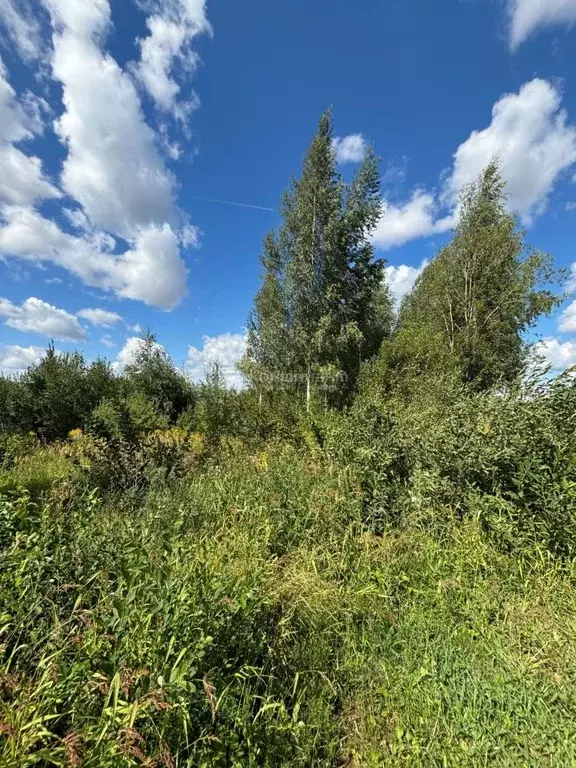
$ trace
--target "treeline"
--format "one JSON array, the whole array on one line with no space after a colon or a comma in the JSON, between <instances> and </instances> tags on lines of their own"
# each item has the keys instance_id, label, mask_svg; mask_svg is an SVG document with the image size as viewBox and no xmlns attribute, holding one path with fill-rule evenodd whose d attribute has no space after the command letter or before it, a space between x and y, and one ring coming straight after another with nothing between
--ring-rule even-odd
<instances>
[{"instance_id":1,"label":"treeline","mask_svg":"<svg viewBox=\"0 0 576 768\"><path fill-rule=\"evenodd\" d=\"M496 160L462 193L454 236L424 270L397 312L385 278L385 261L375 258L371 237L381 214L382 192L377 158L370 149L352 179L346 183L335 167L331 114L325 113L305 158L300 179L293 180L283 199L281 226L265 238L262 255L263 281L250 314L246 354L240 366L248 385L243 392L228 392L217 364L201 385L193 384L176 368L150 332L144 336L135 360L119 376L105 359L87 363L79 352L59 354L50 346L44 359L19 378L0 378L0 430L33 431L46 441L63 438L79 427L109 438L134 438L140 433L175 425L205 433L214 439L223 434L267 438L289 434L301 415L348 408L359 393L377 398L401 392L407 395L446 376L475 392L510 387L527 368L531 347L527 340L527 331L562 300L551 288L557 277L550 256L529 249L515 218L507 211L504 186Z\"/></svg>"},{"instance_id":2,"label":"treeline","mask_svg":"<svg viewBox=\"0 0 576 768\"><path fill-rule=\"evenodd\" d=\"M145 332L132 362L119 374L108 361L101 359L88 363L80 352L59 353L50 345L43 359L20 376L0 378L0 430L7 434L33 432L41 439L48 442L67 438L72 431L80 429L107 440L137 441L144 434L173 427L200 432L211 442L228 432L249 434L254 425L244 423L251 413L254 396L247 392L237 392L227 389L222 370L217 362L210 367L203 382L195 383L177 368L151 332Z\"/></svg>"}]
</instances>

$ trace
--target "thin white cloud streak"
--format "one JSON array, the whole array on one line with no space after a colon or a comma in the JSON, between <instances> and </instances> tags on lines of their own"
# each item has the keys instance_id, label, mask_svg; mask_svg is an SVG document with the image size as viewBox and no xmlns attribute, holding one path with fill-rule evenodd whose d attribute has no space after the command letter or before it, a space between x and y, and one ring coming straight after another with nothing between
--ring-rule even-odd
<instances>
[{"instance_id":1,"label":"thin white cloud streak","mask_svg":"<svg viewBox=\"0 0 576 768\"><path fill-rule=\"evenodd\" d=\"M269 212L275 212L274 208L239 202L219 199L215 199L201 196L189 196L190 199L214 203L234 206L246 208L259 210Z\"/></svg>"},{"instance_id":2,"label":"thin white cloud streak","mask_svg":"<svg viewBox=\"0 0 576 768\"><path fill-rule=\"evenodd\" d=\"M123 318L118 313L97 308L86 308L77 312L76 316L86 320L96 327L111 328L123 322Z\"/></svg>"}]
</instances>

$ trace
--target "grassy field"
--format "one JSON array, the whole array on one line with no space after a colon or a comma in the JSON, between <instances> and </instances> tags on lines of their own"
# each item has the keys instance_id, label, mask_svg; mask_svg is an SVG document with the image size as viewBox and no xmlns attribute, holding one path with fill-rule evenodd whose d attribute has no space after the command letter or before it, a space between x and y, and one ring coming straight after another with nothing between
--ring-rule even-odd
<instances>
[{"instance_id":1,"label":"grassy field","mask_svg":"<svg viewBox=\"0 0 576 768\"><path fill-rule=\"evenodd\" d=\"M458 520L445 511L420 511L420 524L385 527L376 534L365 526L365 499L353 471L321 457L285 447L221 459L179 479L156 479L144 490L105 495L82 480L82 470L54 450L17 462L0 476L0 765L10 768L25 766L437 766L576 766L576 622L575 563L553 557L537 545L512 554L495 547L474 515Z\"/></svg>"}]
</instances>

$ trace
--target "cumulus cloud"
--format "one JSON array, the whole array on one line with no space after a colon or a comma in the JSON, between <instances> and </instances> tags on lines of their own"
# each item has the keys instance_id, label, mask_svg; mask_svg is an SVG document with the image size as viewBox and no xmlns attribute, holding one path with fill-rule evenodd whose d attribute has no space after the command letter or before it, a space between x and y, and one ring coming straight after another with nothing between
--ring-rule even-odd
<instances>
[{"instance_id":1,"label":"cumulus cloud","mask_svg":"<svg viewBox=\"0 0 576 768\"><path fill-rule=\"evenodd\" d=\"M362 134L352 134L344 137L335 137L332 142L332 148L335 156L336 162L340 164L351 163L358 163L363 160L367 150L367 143Z\"/></svg>"},{"instance_id":2,"label":"cumulus cloud","mask_svg":"<svg viewBox=\"0 0 576 768\"><path fill-rule=\"evenodd\" d=\"M519 92L502 96L493 107L491 123L486 129L473 132L456 150L452 167L442 182L438 191L416 190L409 200L399 205L385 205L383 215L374 236L376 247L387 248L403 244L409 240L448 230L454 225L459 195L464 186L475 179L494 157L498 157L506 188L509 210L520 214L525 224L529 224L545 210L554 185L561 175L576 163L576 126L569 124L566 113L561 107L561 93L558 87L547 81L537 78L522 86Z\"/></svg>"},{"instance_id":3,"label":"cumulus cloud","mask_svg":"<svg viewBox=\"0 0 576 768\"><path fill-rule=\"evenodd\" d=\"M80 203L93 226L129 238L134 237L140 228L176 219L173 201L174 179L164 166L156 147L154 133L145 121L136 89L131 79L110 55L103 53L97 38L108 29L110 10L107 0L90 0L81 4L67 0L44 0L50 11L55 33L52 66L53 76L62 84L64 111L55 124L56 133L69 151L63 165L62 183L66 191Z\"/></svg>"},{"instance_id":4,"label":"cumulus cloud","mask_svg":"<svg viewBox=\"0 0 576 768\"><path fill-rule=\"evenodd\" d=\"M72 202L61 210L68 222L66 231L52 219L47 219L34 207L37 201L63 196L61 192L44 174L40 159L27 155L19 144L42 132L48 105L27 93L17 97L0 62L0 256L21 258L36 264L53 263L73 273L86 284L165 309L175 307L186 293L188 271L180 250L197 244L198 232L175 205L175 180L158 151L156 134L146 122L134 81L102 47L111 24L109 0L41 0L53 30L50 63L53 78L61 85L63 109L53 128L67 151L60 179L63 190ZM167 77L176 58L187 58L189 41L199 32L209 28L205 17L203 0L172 0L162 3L150 0L150 22L155 15L184 26L182 42L165 61ZM15 19L13 0L0 0L0 20ZM27 2L18 3L19 29L25 29ZM118 245L119 237L127 243L122 253Z\"/></svg>"},{"instance_id":5,"label":"cumulus cloud","mask_svg":"<svg viewBox=\"0 0 576 768\"><path fill-rule=\"evenodd\" d=\"M57 198L61 196L59 192L44 176L40 159L36 157L26 155L17 148L11 145L0 145L0 166L2 170L0 177L0 202L9 204L22 205L27 205L41 199Z\"/></svg>"},{"instance_id":6,"label":"cumulus cloud","mask_svg":"<svg viewBox=\"0 0 576 768\"><path fill-rule=\"evenodd\" d=\"M437 217L439 206L433 195L421 189L417 189L409 200L402 204L396 205L384 202L382 216L373 235L373 242L376 247L384 250L402 245L414 239L444 232L452 227L454 220L452 216Z\"/></svg>"},{"instance_id":7,"label":"cumulus cloud","mask_svg":"<svg viewBox=\"0 0 576 768\"><path fill-rule=\"evenodd\" d=\"M546 362L550 364L552 370L559 372L576 365L576 341L568 341L562 342L552 336L544 339L536 345L535 353L543 357Z\"/></svg>"},{"instance_id":8,"label":"cumulus cloud","mask_svg":"<svg viewBox=\"0 0 576 768\"><path fill-rule=\"evenodd\" d=\"M133 248L125 253L117 266L116 279L121 283L117 291L123 297L141 300L148 304L167 309L172 308L178 304L185 290L188 271L179 253L179 241L177 236L168 224L159 227L151 226L141 232L137 237Z\"/></svg>"},{"instance_id":9,"label":"cumulus cloud","mask_svg":"<svg viewBox=\"0 0 576 768\"><path fill-rule=\"evenodd\" d=\"M147 304L169 310L179 303L186 289L187 269L179 254L178 238L169 225L148 227L138 234L131 249L118 255L106 250L106 242L100 243L65 233L52 221L43 217L34 209L23 207L11 207L4 210L4 226L0 226L0 255L12 255L36 264L51 263L70 271L88 285L113 292L120 296L143 301Z\"/></svg>"},{"instance_id":10,"label":"cumulus cloud","mask_svg":"<svg viewBox=\"0 0 576 768\"><path fill-rule=\"evenodd\" d=\"M45 354L45 349L36 346L24 347L16 345L0 345L0 371L6 374L13 375L26 371L28 367L38 364L42 359Z\"/></svg>"},{"instance_id":11,"label":"cumulus cloud","mask_svg":"<svg viewBox=\"0 0 576 768\"><path fill-rule=\"evenodd\" d=\"M188 372L194 380L199 381L204 379L210 365L215 362L220 363L224 377L228 386L239 388L243 385L243 379L236 366L243 356L246 348L246 335L240 334L225 333L215 337L204 336L202 350L190 345L188 352L186 364Z\"/></svg>"},{"instance_id":12,"label":"cumulus cloud","mask_svg":"<svg viewBox=\"0 0 576 768\"><path fill-rule=\"evenodd\" d=\"M549 195L555 182L562 173L576 163L576 126L568 124L566 112L561 108L562 97L559 88L547 81L537 78L522 86L518 93L504 95L493 107L491 124L483 131L474 131L455 153L453 171L448 181L448 192L454 200L464 185L475 179L495 156L499 158L508 196L508 202L510 209L521 214L527 224L532 218L545 210Z\"/></svg>"},{"instance_id":13,"label":"cumulus cloud","mask_svg":"<svg viewBox=\"0 0 576 768\"><path fill-rule=\"evenodd\" d=\"M77 316L88 321L94 326L106 328L111 328L118 324L123 322L122 318L118 313L105 310L98 308L87 308L76 312Z\"/></svg>"},{"instance_id":14,"label":"cumulus cloud","mask_svg":"<svg viewBox=\"0 0 576 768\"><path fill-rule=\"evenodd\" d=\"M512 50L517 49L519 45L538 29L562 25L570 25L576 22L576 0L508 0L508 9L510 20L510 45Z\"/></svg>"},{"instance_id":15,"label":"cumulus cloud","mask_svg":"<svg viewBox=\"0 0 576 768\"><path fill-rule=\"evenodd\" d=\"M386 267L385 271L386 279L392 294L396 308L398 308L405 295L411 291L416 281L429 262L425 258L418 268L406 265L392 266Z\"/></svg>"},{"instance_id":16,"label":"cumulus cloud","mask_svg":"<svg viewBox=\"0 0 576 768\"><path fill-rule=\"evenodd\" d=\"M70 341L78 341L85 338L85 331L79 322L77 318L67 312L37 298L31 296L20 305L13 304L9 299L0 298L0 317L5 318L5 325L20 331L41 334L61 340Z\"/></svg>"},{"instance_id":17,"label":"cumulus cloud","mask_svg":"<svg viewBox=\"0 0 576 768\"><path fill-rule=\"evenodd\" d=\"M184 120L199 101L194 93L186 100L178 100L181 88L175 76L177 66L180 74L189 74L195 70L199 62L199 57L192 47L193 40L200 35L212 31L206 16L206 0L154 0L149 6L152 12L146 21L148 36L138 40L141 56L134 68L137 77L159 108L170 111L178 118Z\"/></svg>"}]
</instances>

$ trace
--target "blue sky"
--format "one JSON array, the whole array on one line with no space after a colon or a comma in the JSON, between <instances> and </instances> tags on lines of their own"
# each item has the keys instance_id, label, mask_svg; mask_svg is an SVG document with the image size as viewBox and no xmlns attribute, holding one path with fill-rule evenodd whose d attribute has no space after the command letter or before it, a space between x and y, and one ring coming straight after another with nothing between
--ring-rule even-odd
<instances>
[{"instance_id":1,"label":"blue sky","mask_svg":"<svg viewBox=\"0 0 576 768\"><path fill-rule=\"evenodd\" d=\"M201 377L206 361L219 356L233 376L234 362L242 352L245 320L260 279L259 253L263 235L279 221L276 209L291 174L295 174L322 110L332 105L342 174L349 175L369 142L382 158L383 215L373 242L389 263L388 278L398 297L409 288L423 264L449 236L459 191L498 153L507 182L510 207L520 215L532 245L552 253L558 265L572 268L576 227L576 0L385 0L292 2L195 0L0 0L0 369L14 373L36 359L52 336L60 350L81 348L90 359L102 354L121 365L130 360L139 328L150 325L176 362ZM567 301L557 316L540 324L544 352L557 369L576 363L576 306Z\"/></svg>"}]
</instances>

